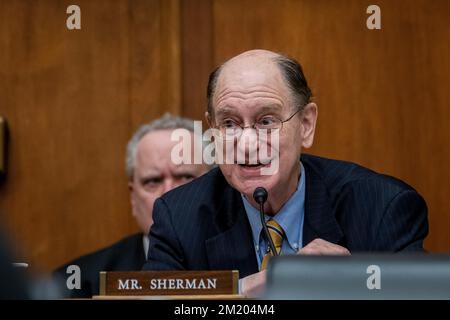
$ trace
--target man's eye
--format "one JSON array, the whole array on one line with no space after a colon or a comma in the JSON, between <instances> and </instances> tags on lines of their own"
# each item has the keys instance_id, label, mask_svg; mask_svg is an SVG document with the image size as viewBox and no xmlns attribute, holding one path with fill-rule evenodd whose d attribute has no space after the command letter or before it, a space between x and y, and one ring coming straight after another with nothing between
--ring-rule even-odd
<instances>
[{"instance_id":1,"label":"man's eye","mask_svg":"<svg viewBox=\"0 0 450 320\"><path fill-rule=\"evenodd\" d=\"M180 176L181 180L185 181L189 181L195 178L196 177L190 174L188 174Z\"/></svg>"},{"instance_id":2,"label":"man's eye","mask_svg":"<svg viewBox=\"0 0 450 320\"><path fill-rule=\"evenodd\" d=\"M238 127L237 123L234 121L230 119L229 119L222 121L222 127L226 128L227 129L232 129Z\"/></svg>"},{"instance_id":3,"label":"man's eye","mask_svg":"<svg viewBox=\"0 0 450 320\"><path fill-rule=\"evenodd\" d=\"M273 117L271 116L268 116L261 118L258 122L259 125L264 126L270 126L276 123L277 120Z\"/></svg>"},{"instance_id":4,"label":"man's eye","mask_svg":"<svg viewBox=\"0 0 450 320\"><path fill-rule=\"evenodd\" d=\"M145 180L144 179L143 185L148 186L156 186L162 183L162 178L150 178Z\"/></svg>"}]
</instances>

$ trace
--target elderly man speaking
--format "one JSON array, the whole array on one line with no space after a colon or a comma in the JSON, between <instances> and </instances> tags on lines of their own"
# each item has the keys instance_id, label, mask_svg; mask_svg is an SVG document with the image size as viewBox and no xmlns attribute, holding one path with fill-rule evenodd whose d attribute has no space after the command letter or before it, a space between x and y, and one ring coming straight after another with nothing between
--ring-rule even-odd
<instances>
[{"instance_id":1,"label":"elderly man speaking","mask_svg":"<svg viewBox=\"0 0 450 320\"><path fill-rule=\"evenodd\" d=\"M352 252L377 252L422 251L424 239L428 233L427 208L424 200L414 189L398 179L377 173L352 163L302 154L302 149L312 147L318 112L318 106L311 101L311 92L299 63L283 55L263 50L251 50L232 58L216 69L210 76L208 87L208 110L206 115L211 127L217 130L215 140L233 138L233 147L239 149L239 139L257 136L264 130L278 134L277 145L270 159L259 159L254 163L223 163L205 175L164 195L155 202L147 263L143 268L149 270L212 270L237 269L240 273L241 292L248 296L256 296L261 293L265 282L265 264L273 249L283 254L348 255ZM257 187L265 188L268 196L264 207L267 225L274 236L272 245L263 231L258 204L252 196ZM279 168L271 174L261 173L274 158L275 152ZM257 139L257 149L262 143L271 144L271 139ZM244 150L245 159L249 159L248 152Z\"/></svg>"}]
</instances>

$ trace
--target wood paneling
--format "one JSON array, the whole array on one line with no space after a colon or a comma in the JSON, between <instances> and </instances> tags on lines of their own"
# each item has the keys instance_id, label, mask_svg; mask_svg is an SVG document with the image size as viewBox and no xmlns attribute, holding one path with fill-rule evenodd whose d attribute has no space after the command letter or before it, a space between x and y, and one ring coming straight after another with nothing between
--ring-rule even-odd
<instances>
[{"instance_id":1,"label":"wood paneling","mask_svg":"<svg viewBox=\"0 0 450 320\"><path fill-rule=\"evenodd\" d=\"M189 1L182 1L182 35L181 39L182 43L182 108L184 116L194 118L197 120L203 120L205 127L206 125L204 114L206 110L206 89L208 80L208 76L214 67L213 62L213 49L212 45L213 41L213 17L212 13L213 1L195 0Z\"/></svg>"},{"instance_id":2,"label":"wood paneling","mask_svg":"<svg viewBox=\"0 0 450 320\"><path fill-rule=\"evenodd\" d=\"M129 71L129 106L131 125L131 129L135 129L142 124L160 116L165 112L180 113L181 95L180 83L181 79L181 72L180 31L179 27L180 13L180 5L178 0L160 1L141 1L129 1L129 13L130 29L127 40L128 44L130 66Z\"/></svg>"},{"instance_id":3,"label":"wood paneling","mask_svg":"<svg viewBox=\"0 0 450 320\"><path fill-rule=\"evenodd\" d=\"M97 1L76 1L81 8L82 30L68 31L65 24L68 1L0 1L0 113L8 119L11 134L9 172L0 194L0 208L21 251L20 259L47 270L75 257L111 243L136 230L129 208L126 179L124 172L125 144L138 124L149 121L167 111L180 113L180 76L179 29L175 27L179 18L179 1Z\"/></svg>"}]
</instances>

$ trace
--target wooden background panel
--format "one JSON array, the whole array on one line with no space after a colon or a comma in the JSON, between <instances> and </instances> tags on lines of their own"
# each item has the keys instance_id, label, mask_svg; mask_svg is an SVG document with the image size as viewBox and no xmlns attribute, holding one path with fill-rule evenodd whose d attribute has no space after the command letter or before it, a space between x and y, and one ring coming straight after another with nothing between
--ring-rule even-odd
<instances>
[{"instance_id":1,"label":"wooden background panel","mask_svg":"<svg viewBox=\"0 0 450 320\"><path fill-rule=\"evenodd\" d=\"M158 1L142 1L129 1L130 11L130 31L128 37L130 56L130 82L129 86L130 94L130 100L129 107L131 123L131 128L135 129L142 124L158 117L166 112L179 113L181 102L181 78L180 25L180 4L178 0Z\"/></svg>"},{"instance_id":2,"label":"wooden background panel","mask_svg":"<svg viewBox=\"0 0 450 320\"><path fill-rule=\"evenodd\" d=\"M182 111L184 116L203 121L204 129L207 125L204 114L206 110L206 91L209 73L213 70L213 28L213 11L213 1L191 0L189 1L182 1L182 8L181 23L182 29L181 34L182 56Z\"/></svg>"},{"instance_id":3,"label":"wooden background panel","mask_svg":"<svg viewBox=\"0 0 450 320\"><path fill-rule=\"evenodd\" d=\"M178 1L78 1L82 14L82 30L68 31L65 25L68 1L0 1L0 113L8 119L11 135L8 179L0 192L0 211L7 213L5 219L21 251L20 259L47 270L75 257L111 243L137 230L129 208L127 186L124 172L125 144L138 124L149 121L167 111L179 112L179 97L178 28L172 28L173 19L178 19Z\"/></svg>"},{"instance_id":4,"label":"wooden background panel","mask_svg":"<svg viewBox=\"0 0 450 320\"><path fill-rule=\"evenodd\" d=\"M214 15L214 64L219 63L240 52L254 48L263 48L286 53L298 59L303 65L319 107L319 120L315 145L309 152L320 155L354 161L379 171L396 176L413 185L426 198L430 211L431 232L426 244L429 249L435 251L450 251L450 235L447 231L450 226L450 171L446 165L450 159L449 150L445 147L450 141L450 132L446 124L450 116L448 87L450 70L450 62L448 58L450 34L448 19L450 6L449 1L377 1L381 9L382 30L367 30L366 25L368 1L258 1L254 0L240 1L215 0L213 9Z\"/></svg>"}]
</instances>

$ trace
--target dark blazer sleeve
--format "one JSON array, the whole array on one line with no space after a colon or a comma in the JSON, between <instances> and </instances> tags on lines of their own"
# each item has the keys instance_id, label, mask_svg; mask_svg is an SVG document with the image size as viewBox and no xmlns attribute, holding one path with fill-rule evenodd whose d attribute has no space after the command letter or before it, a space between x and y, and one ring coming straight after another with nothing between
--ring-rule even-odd
<instances>
[{"instance_id":1,"label":"dark blazer sleeve","mask_svg":"<svg viewBox=\"0 0 450 320\"><path fill-rule=\"evenodd\" d=\"M99 294L99 271L128 271L141 270L145 260L144 248L143 247L142 233L138 233L127 237L109 246L94 252L87 254L68 263L54 271L53 276L56 282L60 287L61 296L67 298L86 298ZM80 268L81 274L81 288L71 290L66 287L66 282L70 274L66 273L67 267L71 265L76 265Z\"/></svg>"},{"instance_id":2,"label":"dark blazer sleeve","mask_svg":"<svg viewBox=\"0 0 450 320\"><path fill-rule=\"evenodd\" d=\"M183 264L184 260L183 250L178 237L173 226L170 209L162 198L155 200L153 211L153 217L154 223L150 229L149 238L149 248L147 260L143 267L144 270L182 270L186 269Z\"/></svg>"},{"instance_id":3,"label":"dark blazer sleeve","mask_svg":"<svg viewBox=\"0 0 450 320\"><path fill-rule=\"evenodd\" d=\"M389 203L380 221L375 243L375 251L383 251L385 250L397 252L402 252L423 251L423 241L428 233L427 208L425 201L416 191L410 189L399 192Z\"/></svg>"}]
</instances>

